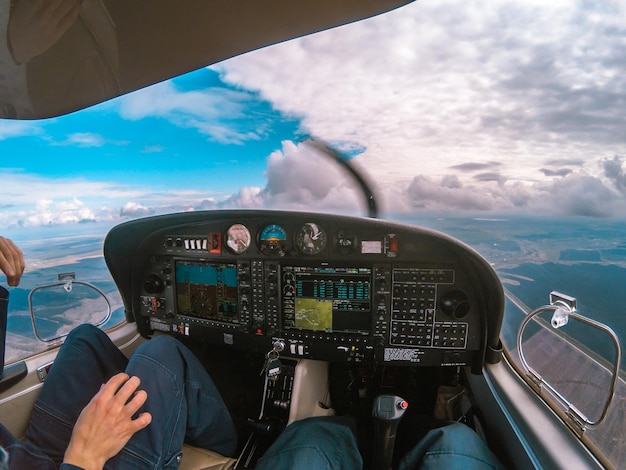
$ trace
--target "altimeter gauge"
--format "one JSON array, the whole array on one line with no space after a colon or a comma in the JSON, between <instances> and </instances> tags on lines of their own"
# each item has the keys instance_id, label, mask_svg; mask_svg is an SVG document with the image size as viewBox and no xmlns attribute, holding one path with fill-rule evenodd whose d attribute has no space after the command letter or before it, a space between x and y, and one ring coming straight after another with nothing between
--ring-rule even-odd
<instances>
[{"instance_id":1,"label":"altimeter gauge","mask_svg":"<svg viewBox=\"0 0 626 470\"><path fill-rule=\"evenodd\" d=\"M310 255L318 254L326 247L327 241L326 232L318 225L314 223L306 223L295 233L295 242L297 247L304 253Z\"/></svg>"}]
</instances>

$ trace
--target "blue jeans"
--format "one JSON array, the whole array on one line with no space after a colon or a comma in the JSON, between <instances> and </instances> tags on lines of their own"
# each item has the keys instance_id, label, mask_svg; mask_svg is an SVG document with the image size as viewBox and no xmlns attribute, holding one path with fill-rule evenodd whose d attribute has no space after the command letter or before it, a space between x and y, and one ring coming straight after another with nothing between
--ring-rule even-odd
<instances>
[{"instance_id":1,"label":"blue jeans","mask_svg":"<svg viewBox=\"0 0 626 470\"><path fill-rule=\"evenodd\" d=\"M260 459L254 470L353 470L362 468L363 464L357 445L354 431L349 420L339 417L316 417L295 422L289 425ZM398 470L467 470L500 469L504 468L476 433L468 427L459 423L452 423L443 427L431 430L415 447L404 456L399 465Z\"/></svg>"},{"instance_id":2,"label":"blue jeans","mask_svg":"<svg viewBox=\"0 0 626 470\"><path fill-rule=\"evenodd\" d=\"M236 450L236 432L228 411L218 391L209 376L196 357L184 345L173 338L165 336L154 338L142 344L128 360L101 330L90 325L82 325L71 332L62 347L45 381L40 395L35 404L24 440L20 442L4 429L0 429L0 443L9 453L10 468L49 469L58 468L70 439L73 426L84 407L110 377L122 371L140 378L141 388L147 392L148 399L139 412L148 411L152 416L151 424L135 434L120 453L108 461L105 468L132 469L178 468L182 454L181 449L183 442L231 456Z\"/></svg>"}]
</instances>

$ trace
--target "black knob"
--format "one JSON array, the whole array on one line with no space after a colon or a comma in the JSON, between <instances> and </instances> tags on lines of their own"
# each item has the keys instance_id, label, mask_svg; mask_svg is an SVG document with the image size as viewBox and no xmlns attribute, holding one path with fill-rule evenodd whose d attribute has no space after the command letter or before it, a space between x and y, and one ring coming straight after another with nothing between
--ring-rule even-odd
<instances>
[{"instance_id":1,"label":"black knob","mask_svg":"<svg viewBox=\"0 0 626 470\"><path fill-rule=\"evenodd\" d=\"M462 318L469 313L471 305L467 296L463 291L457 290L452 290L445 293L440 300L440 305L443 312L458 319Z\"/></svg>"},{"instance_id":2,"label":"black knob","mask_svg":"<svg viewBox=\"0 0 626 470\"><path fill-rule=\"evenodd\" d=\"M164 290L165 286L162 280L158 275L154 274L150 274L144 283L144 290L149 294L156 294L160 293Z\"/></svg>"}]
</instances>

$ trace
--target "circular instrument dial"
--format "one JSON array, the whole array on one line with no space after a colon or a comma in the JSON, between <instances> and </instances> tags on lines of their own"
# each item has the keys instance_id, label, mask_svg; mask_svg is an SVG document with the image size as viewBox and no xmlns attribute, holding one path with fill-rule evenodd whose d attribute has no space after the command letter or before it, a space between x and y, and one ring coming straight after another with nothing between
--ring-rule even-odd
<instances>
[{"instance_id":1,"label":"circular instrument dial","mask_svg":"<svg viewBox=\"0 0 626 470\"><path fill-rule=\"evenodd\" d=\"M340 230L334 238L334 244L336 249L342 254L349 254L353 252L357 249L358 245L358 238L354 234L349 231L345 230Z\"/></svg>"},{"instance_id":2,"label":"circular instrument dial","mask_svg":"<svg viewBox=\"0 0 626 470\"><path fill-rule=\"evenodd\" d=\"M296 232L295 239L297 247L304 253L311 255L317 254L325 248L327 243L327 237L325 231L318 225L314 223L306 223Z\"/></svg>"},{"instance_id":3,"label":"circular instrument dial","mask_svg":"<svg viewBox=\"0 0 626 470\"><path fill-rule=\"evenodd\" d=\"M251 243L251 236L249 231L245 225L241 224L233 224L228 230L226 234L226 244L230 251L236 254L241 254L245 252L249 247Z\"/></svg>"},{"instance_id":4,"label":"circular instrument dial","mask_svg":"<svg viewBox=\"0 0 626 470\"><path fill-rule=\"evenodd\" d=\"M276 224L270 224L263 228L259 235L259 249L266 254L277 254L284 257L287 237L286 232L282 227Z\"/></svg>"}]
</instances>

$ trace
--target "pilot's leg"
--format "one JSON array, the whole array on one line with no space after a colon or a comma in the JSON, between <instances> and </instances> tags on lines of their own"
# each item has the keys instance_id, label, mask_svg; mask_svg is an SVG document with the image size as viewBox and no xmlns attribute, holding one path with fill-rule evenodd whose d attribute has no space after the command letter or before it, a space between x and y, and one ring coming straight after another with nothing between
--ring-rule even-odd
<instances>
[{"instance_id":1,"label":"pilot's leg","mask_svg":"<svg viewBox=\"0 0 626 470\"><path fill-rule=\"evenodd\" d=\"M215 451L224 455L232 456L236 449L236 432L228 411L219 393L208 374L193 353L177 340L168 336L160 336L142 344L131 357L126 372L139 377L141 381L140 388L146 391L148 396L145 406L138 412L149 411L152 416L151 424L134 435L122 451L107 463L107 468L139 468L143 467L162 468L171 465L175 468L180 460L183 439L193 445Z\"/></svg>"},{"instance_id":2,"label":"pilot's leg","mask_svg":"<svg viewBox=\"0 0 626 470\"><path fill-rule=\"evenodd\" d=\"M478 435L466 425L459 423L451 423L451 424L432 430L402 459L398 468L400 470L432 470L436 469L457 470L470 470L503 469L501 464Z\"/></svg>"},{"instance_id":3,"label":"pilot's leg","mask_svg":"<svg viewBox=\"0 0 626 470\"><path fill-rule=\"evenodd\" d=\"M322 470L350 470L361 469L363 465L362 459L359 453L356 441L353 421L347 417L330 416L309 418L294 422L288 426L260 459L256 466L256 470L307 470L311 469Z\"/></svg>"},{"instance_id":4,"label":"pilot's leg","mask_svg":"<svg viewBox=\"0 0 626 470\"><path fill-rule=\"evenodd\" d=\"M49 373L46 378L40 395L35 403L24 441L35 445L59 465L62 461L63 456L70 439L73 427L81 411L109 378L125 369L128 360L101 330L91 325L81 325L73 330L65 340Z\"/></svg>"}]
</instances>

